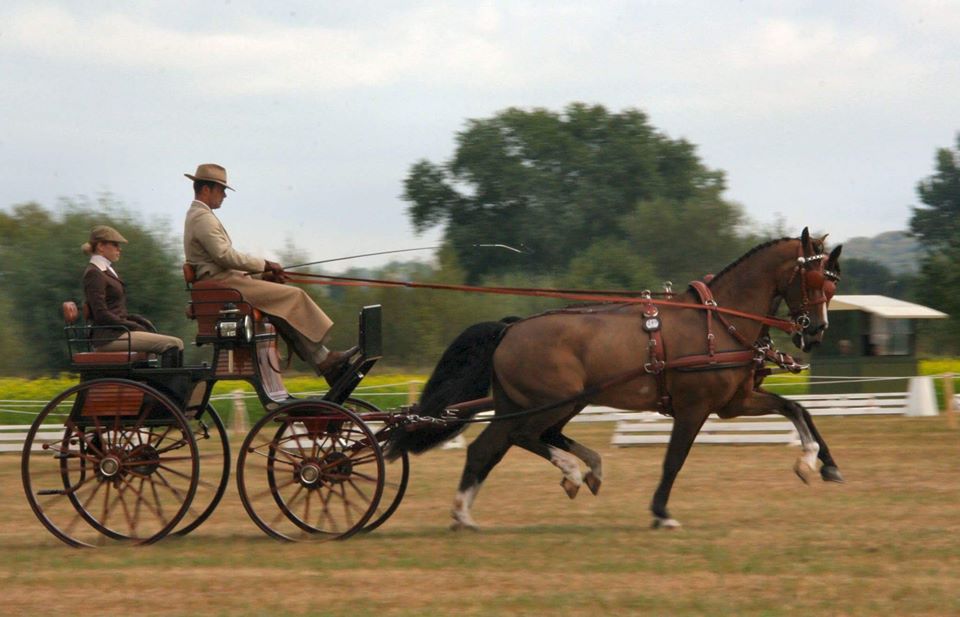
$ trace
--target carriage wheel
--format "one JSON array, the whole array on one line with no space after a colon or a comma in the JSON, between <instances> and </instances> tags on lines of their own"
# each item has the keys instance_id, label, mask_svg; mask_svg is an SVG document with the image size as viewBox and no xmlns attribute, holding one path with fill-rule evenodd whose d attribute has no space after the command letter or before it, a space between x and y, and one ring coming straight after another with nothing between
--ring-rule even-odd
<instances>
[{"instance_id":1,"label":"carriage wheel","mask_svg":"<svg viewBox=\"0 0 960 617\"><path fill-rule=\"evenodd\" d=\"M102 545L109 540L124 541L134 544L149 544L167 535L181 520L190 506L199 479L199 457L193 434L184 416L169 399L149 386L131 380L106 378L84 382L57 396L40 413L28 432L21 461L22 480L28 503L41 522L59 539L72 546L87 547Z\"/></svg>"},{"instance_id":2,"label":"carriage wheel","mask_svg":"<svg viewBox=\"0 0 960 617\"><path fill-rule=\"evenodd\" d=\"M237 482L242 503L254 522L267 534L278 539L292 541L317 541L346 538L363 528L376 511L384 486L384 460L377 438L364 421L351 411L330 402L305 400L285 405L269 413L256 423L242 444L237 464Z\"/></svg>"},{"instance_id":3,"label":"carriage wheel","mask_svg":"<svg viewBox=\"0 0 960 617\"><path fill-rule=\"evenodd\" d=\"M375 514L362 530L365 533L376 529L389 519L399 506L404 496L409 478L409 456L407 452L402 452L401 456L391 461L385 459L385 477L383 494ZM362 400L353 398L349 398L342 404L362 418L364 413L379 413L382 411L372 404ZM381 446L388 440L391 433L396 427L388 425L384 425L375 431L376 439Z\"/></svg>"},{"instance_id":4,"label":"carriage wheel","mask_svg":"<svg viewBox=\"0 0 960 617\"><path fill-rule=\"evenodd\" d=\"M177 529L169 535L173 536L183 536L193 531L209 518L221 500L229 481L231 460L228 436L223 421L213 406L208 404L205 410L188 420L198 447L200 463L199 479L196 492L189 510Z\"/></svg>"}]
</instances>

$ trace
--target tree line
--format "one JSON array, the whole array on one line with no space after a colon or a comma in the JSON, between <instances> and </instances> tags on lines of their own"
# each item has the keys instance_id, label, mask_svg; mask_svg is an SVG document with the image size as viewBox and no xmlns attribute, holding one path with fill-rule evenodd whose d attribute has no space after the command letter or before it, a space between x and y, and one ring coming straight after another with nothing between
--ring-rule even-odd
<instances>
[{"instance_id":1,"label":"tree line","mask_svg":"<svg viewBox=\"0 0 960 617\"><path fill-rule=\"evenodd\" d=\"M768 229L751 228L739 205L724 198L724 172L706 167L689 141L671 138L654 128L642 111L630 109L618 113L577 103L561 111L506 109L490 118L470 120L456 136L456 152L445 162L418 161L412 165L402 187L409 218L419 231L441 226L445 239L433 265L397 262L375 270L356 270L345 273L399 280L520 286L638 289L657 289L668 279L680 288L689 280L717 271L761 241L800 233L777 224ZM129 310L147 315L164 331L192 341L196 329L183 312L188 299L181 274L182 246L165 221L144 221L109 195L94 199L66 200L56 212L34 203L14 206L0 216L0 372L30 374L57 372L68 367L60 306L65 299L81 300L80 276L87 260L79 248L93 225L109 223L129 239L118 268L129 285ZM526 315L557 306L561 302L528 297L492 296L425 290L310 286L309 291L336 322L333 346L349 345L356 339L356 315L363 304L383 303L385 362L397 367L420 368L431 366L447 343L467 324L510 315ZM953 293L960 274L960 137L956 149L939 149L933 174L917 184L921 206L914 208L909 229L926 250L918 275L893 274L883 265L870 260L844 259L841 293L878 293L919 301L954 315L949 323L928 325L927 351L956 354L960 335L960 297ZM493 242L523 247L523 254L476 247ZM188 347L188 361L200 362L210 353ZM288 244L279 253L292 259L299 251Z\"/></svg>"}]
</instances>

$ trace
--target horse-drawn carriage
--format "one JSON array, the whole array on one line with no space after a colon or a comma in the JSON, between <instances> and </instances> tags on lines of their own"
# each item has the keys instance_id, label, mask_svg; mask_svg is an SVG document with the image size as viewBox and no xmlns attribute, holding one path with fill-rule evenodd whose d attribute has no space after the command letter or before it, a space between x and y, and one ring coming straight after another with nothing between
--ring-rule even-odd
<instances>
[{"instance_id":1,"label":"horse-drawn carriage","mask_svg":"<svg viewBox=\"0 0 960 617\"><path fill-rule=\"evenodd\" d=\"M365 307L360 316L360 351L322 397L294 398L282 386L275 328L235 291L185 275L191 294L189 314L198 324L197 344L213 346L213 362L197 367L155 366L156 360L129 353L76 350L90 341L88 329L67 327L73 363L82 381L47 404L28 433L21 468L29 504L47 528L66 543L84 547L111 539L147 543L196 529L218 505L229 478L229 447L222 421L209 403L214 384L221 379L244 379L253 384L266 412L244 439L237 460L238 492L248 515L268 535L285 540L338 539L379 526L394 512L403 497L408 477L407 452L422 452L461 431L478 411L492 408L496 414L470 447L452 512L455 528L476 527L469 510L486 476L514 444L548 460L563 473L561 484L571 499L583 483L595 494L603 481L600 455L562 433L566 424L590 402L630 410L658 410L675 418L662 474L651 505L655 527L677 527L666 506L675 479L701 426L712 411L722 418L779 413L794 422L804 449L793 470L806 482L817 475L826 481L843 481L837 465L808 412L797 403L761 389L768 363L793 372L802 367L776 348L768 335L771 328L783 330L806 352L821 341L828 326L827 307L839 280L840 246L827 255L823 238L814 239L805 228L800 238L782 238L759 245L706 281L695 281L683 292L661 294L402 284L406 286L558 297L590 304L551 311L522 320L476 323L450 345L427 383L415 414L403 409L385 412L350 395L380 355L380 307ZM361 284L399 285L395 282L353 279ZM787 318L776 316L781 303L786 305ZM387 443L392 463L383 457Z\"/></svg>"},{"instance_id":2,"label":"horse-drawn carriage","mask_svg":"<svg viewBox=\"0 0 960 617\"><path fill-rule=\"evenodd\" d=\"M198 366L173 366L147 354L128 351L95 352L96 327L82 324L76 304L64 303L67 341L73 369L81 375L79 384L58 395L42 410L26 436L22 461L22 478L29 504L42 523L58 538L73 546L91 546L114 540L151 544L169 534L185 535L209 518L223 496L231 473L230 446L224 424L209 400L217 380L245 380L252 384L266 412L246 436L240 448L236 472L241 502L255 523L267 534L282 540L339 539L380 526L394 512L404 494L409 473L406 454L387 464L381 446L397 425L398 414L381 412L373 405L350 395L380 356L381 306L363 307L359 322L359 353L350 359L323 397L295 398L283 387L275 327L234 289L219 288L214 281L195 281L192 270L185 265L185 277L192 298L186 312L198 325L197 344L212 346L212 361Z\"/></svg>"}]
</instances>

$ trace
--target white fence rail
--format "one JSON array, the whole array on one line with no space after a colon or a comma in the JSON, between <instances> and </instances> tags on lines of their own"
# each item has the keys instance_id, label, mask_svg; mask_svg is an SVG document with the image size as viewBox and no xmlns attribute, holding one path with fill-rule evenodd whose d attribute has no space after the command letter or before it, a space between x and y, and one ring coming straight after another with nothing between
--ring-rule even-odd
<instances>
[{"instance_id":1,"label":"white fence rail","mask_svg":"<svg viewBox=\"0 0 960 617\"><path fill-rule=\"evenodd\" d=\"M932 377L912 377L907 392L787 395L785 396L804 406L813 415L822 416L883 415L904 415L921 416L938 415ZM799 437L793 424L779 415L770 415L720 420L711 414L694 443L719 444L777 444L800 445ZM655 414L646 413L641 417L619 418L611 442L615 446L628 446L664 444L669 442L673 419Z\"/></svg>"},{"instance_id":2,"label":"white fence rail","mask_svg":"<svg viewBox=\"0 0 960 617\"><path fill-rule=\"evenodd\" d=\"M889 414L923 416L938 414L931 376L911 377L908 392L897 392L854 394L811 394L786 396L802 404L813 415L870 415ZM575 422L616 422L612 443L619 446L667 443L672 425L672 419L650 411L626 411L600 406L589 406L571 420ZM697 443L799 443L793 424L776 415L728 420L709 419L697 439ZM0 421L34 417L46 405L47 401L0 399ZM1 424L0 429L0 452L21 452L28 428L27 424ZM405 386L411 401L418 393L423 382L414 381L384 386L359 387L354 395L375 403L377 398L384 396L397 396L397 392L383 392L387 388L395 390L397 386ZM215 396L212 400L234 400L234 430L246 425L245 399L257 397L255 393L239 391ZM830 383L847 383L851 381L877 381L877 378L832 378ZM56 439L62 435L61 431L44 429L42 439ZM297 396L323 395L322 391L293 393ZM954 396L954 409L960 409L960 393ZM483 412L479 417L490 416L493 412Z\"/></svg>"}]
</instances>

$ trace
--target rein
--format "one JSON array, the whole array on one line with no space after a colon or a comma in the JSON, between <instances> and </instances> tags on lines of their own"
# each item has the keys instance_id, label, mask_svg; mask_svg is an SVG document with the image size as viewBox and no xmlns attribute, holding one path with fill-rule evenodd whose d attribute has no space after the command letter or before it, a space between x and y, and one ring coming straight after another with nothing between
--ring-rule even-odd
<instances>
[{"instance_id":1,"label":"rein","mask_svg":"<svg viewBox=\"0 0 960 617\"><path fill-rule=\"evenodd\" d=\"M648 304L653 294L649 291L639 292L639 297L631 292L604 290L579 290L540 288L480 286L443 284L336 276L323 274L298 273L293 276L288 276L288 281L294 283L333 286L356 287L407 288L523 296L544 297L598 303ZM658 306L693 309L707 311L707 315L714 313L744 318L781 330L788 334L794 334L801 327L794 321L719 306L715 302L703 304L677 301L670 299L674 294L667 292L666 298L657 300Z\"/></svg>"}]
</instances>

